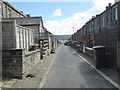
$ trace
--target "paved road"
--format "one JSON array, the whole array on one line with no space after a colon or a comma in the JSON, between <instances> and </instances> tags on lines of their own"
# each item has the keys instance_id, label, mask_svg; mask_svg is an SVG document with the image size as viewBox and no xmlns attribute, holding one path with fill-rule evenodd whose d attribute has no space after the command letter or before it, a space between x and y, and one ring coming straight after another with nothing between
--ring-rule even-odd
<instances>
[{"instance_id":1,"label":"paved road","mask_svg":"<svg viewBox=\"0 0 120 90\"><path fill-rule=\"evenodd\" d=\"M43 88L113 88L113 86L109 83L93 69L77 55L71 48L66 46L62 45L59 50L56 57L54 62L49 72L48 77L47 77L45 82Z\"/></svg>"}]
</instances>

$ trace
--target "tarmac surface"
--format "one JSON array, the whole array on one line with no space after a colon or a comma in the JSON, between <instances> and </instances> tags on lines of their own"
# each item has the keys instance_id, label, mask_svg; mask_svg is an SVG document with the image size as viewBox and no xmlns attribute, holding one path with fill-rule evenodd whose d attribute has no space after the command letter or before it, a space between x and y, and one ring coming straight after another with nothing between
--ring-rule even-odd
<instances>
[{"instance_id":1,"label":"tarmac surface","mask_svg":"<svg viewBox=\"0 0 120 90\"><path fill-rule=\"evenodd\" d=\"M30 74L34 75L35 77L30 78L32 77L30 77L24 78L16 81L16 83L11 87L14 88L38 88L39 84L40 84L42 79L44 78L42 77L46 74L45 73L47 70L54 57L54 54L51 54L51 55L47 57L40 62L36 68L29 73Z\"/></svg>"},{"instance_id":2,"label":"tarmac surface","mask_svg":"<svg viewBox=\"0 0 120 90\"><path fill-rule=\"evenodd\" d=\"M118 76L117 72L110 69L107 69L105 68L101 70L95 68L93 59L92 59L85 55L76 51L76 50L68 46L61 45L58 49L57 47L56 53L49 56L45 58L41 61L35 69L30 72L30 74L32 74L36 77L30 78L31 77L20 79L20 80L15 79L7 81L6 80L3 84L2 82L4 88L30 88L51 88L106 88L109 90L116 90L116 88L114 88L119 86L117 84Z\"/></svg>"},{"instance_id":3,"label":"tarmac surface","mask_svg":"<svg viewBox=\"0 0 120 90\"><path fill-rule=\"evenodd\" d=\"M49 71L49 72L43 84L43 87L41 88L114 88L113 85L112 85L105 79L99 74L89 65L77 55L71 47L66 46L62 45L59 50L55 58L50 70Z\"/></svg>"}]
</instances>

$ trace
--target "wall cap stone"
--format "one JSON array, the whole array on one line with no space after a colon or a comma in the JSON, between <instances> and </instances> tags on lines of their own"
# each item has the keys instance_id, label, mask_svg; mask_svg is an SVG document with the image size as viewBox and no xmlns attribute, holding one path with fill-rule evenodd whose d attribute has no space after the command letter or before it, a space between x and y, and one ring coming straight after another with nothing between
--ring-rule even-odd
<instances>
[{"instance_id":1,"label":"wall cap stone","mask_svg":"<svg viewBox=\"0 0 120 90\"><path fill-rule=\"evenodd\" d=\"M26 49L19 49L14 48L10 49L2 50L3 51L24 51Z\"/></svg>"},{"instance_id":2,"label":"wall cap stone","mask_svg":"<svg viewBox=\"0 0 120 90\"><path fill-rule=\"evenodd\" d=\"M26 57L34 54L38 52L40 52L40 50L35 50L37 51L32 51L25 53L25 55Z\"/></svg>"}]
</instances>

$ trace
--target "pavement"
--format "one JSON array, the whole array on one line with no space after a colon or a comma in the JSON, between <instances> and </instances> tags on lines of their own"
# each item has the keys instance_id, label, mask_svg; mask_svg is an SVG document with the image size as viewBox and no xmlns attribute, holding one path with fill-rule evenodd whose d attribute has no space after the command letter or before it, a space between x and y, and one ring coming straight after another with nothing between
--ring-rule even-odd
<instances>
[{"instance_id":1,"label":"pavement","mask_svg":"<svg viewBox=\"0 0 120 90\"><path fill-rule=\"evenodd\" d=\"M78 50L73 49L75 52L76 53L80 56L78 57L80 57L89 65L103 77L109 82L116 88L119 88L120 89L119 83L119 79L120 71L119 73L116 69L105 67L107 68L103 68L97 69L96 67L96 63L95 65L96 61L95 60L88 56L82 53L77 51Z\"/></svg>"},{"instance_id":2,"label":"pavement","mask_svg":"<svg viewBox=\"0 0 120 90\"><path fill-rule=\"evenodd\" d=\"M47 73L47 76L45 80L44 78L44 83L42 87L40 88L114 88L112 89L117 88L107 80L106 80L105 76L102 75L95 70L96 69L92 67L91 64L87 64L90 62L83 60L83 56L82 58L81 55L78 54L75 50L70 47L62 45L60 48L60 49L57 55L54 59L54 63L53 64L49 71L49 73Z\"/></svg>"},{"instance_id":3,"label":"pavement","mask_svg":"<svg viewBox=\"0 0 120 90\"><path fill-rule=\"evenodd\" d=\"M41 81L43 78L51 63L55 55L56 54L51 54L42 60L41 61L38 65L39 66L35 66L37 67L28 74L31 74L35 76L36 77L30 78L31 77L20 79L9 79L7 78L2 80L2 82L0 82L1 88L0 86L1 90L3 88L38 88L38 86L41 82ZM59 49L59 48L60 47L56 48Z\"/></svg>"}]
</instances>

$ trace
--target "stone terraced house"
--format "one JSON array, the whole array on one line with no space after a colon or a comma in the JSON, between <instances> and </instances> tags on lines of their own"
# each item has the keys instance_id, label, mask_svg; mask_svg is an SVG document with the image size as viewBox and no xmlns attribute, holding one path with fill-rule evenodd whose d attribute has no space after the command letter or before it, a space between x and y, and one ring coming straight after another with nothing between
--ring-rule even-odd
<instances>
[{"instance_id":1,"label":"stone terraced house","mask_svg":"<svg viewBox=\"0 0 120 90\"><path fill-rule=\"evenodd\" d=\"M22 17L26 17L26 15L24 15L22 11L19 11L16 9L11 5L7 2L3 0L0 0L0 18L9 18Z\"/></svg>"},{"instance_id":2,"label":"stone terraced house","mask_svg":"<svg viewBox=\"0 0 120 90\"><path fill-rule=\"evenodd\" d=\"M57 45L57 39L55 39L54 35L49 35L44 27L42 17L32 17L24 15L24 14L16 9L7 2L0 0L0 17L2 25L1 32L2 30L2 76L5 77L23 78L24 77L32 70L36 67L36 65L40 63L41 59L41 57L45 58L48 54L49 55L53 40L55 43L55 48ZM53 36L54 38L52 38Z\"/></svg>"},{"instance_id":3,"label":"stone terraced house","mask_svg":"<svg viewBox=\"0 0 120 90\"><path fill-rule=\"evenodd\" d=\"M92 17L92 19L91 19L81 28L74 34L72 36L69 40L77 41L80 46L81 46L80 49L82 52L86 53L92 57L93 58L94 58L92 54L92 49L91 49L88 51L85 47L93 48L91 47L96 46L100 46L98 45L106 46L106 53L107 63L108 67L116 68L116 69L120 70L120 0L116 0L115 4L113 5L112 6L110 2L109 5L110 6L106 6L106 10L100 14L95 16L96 17Z\"/></svg>"}]
</instances>

